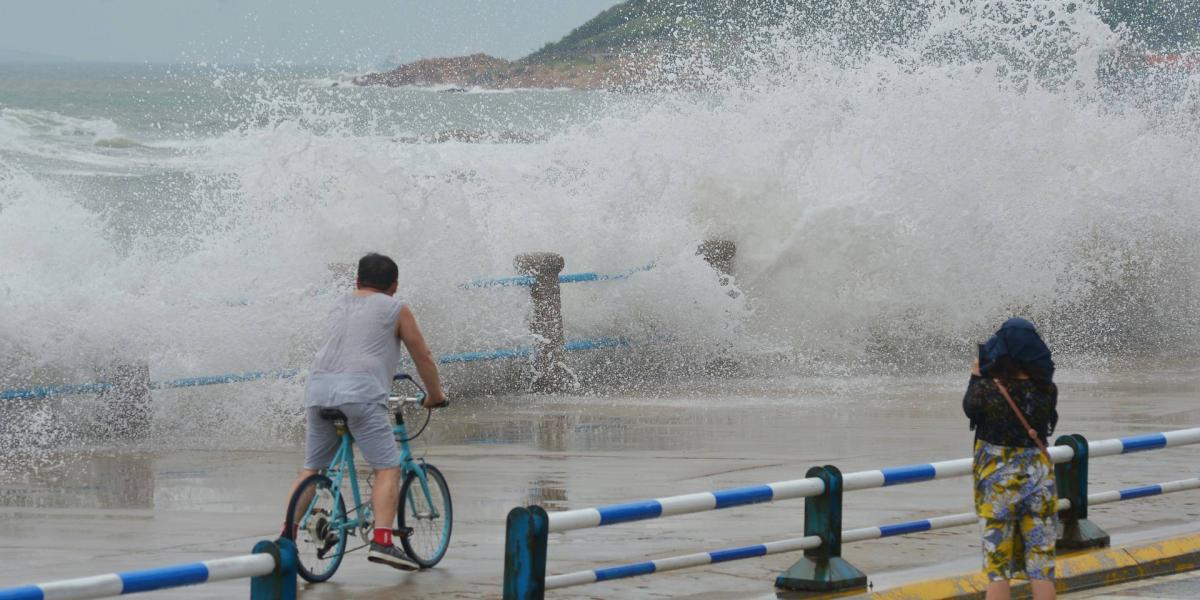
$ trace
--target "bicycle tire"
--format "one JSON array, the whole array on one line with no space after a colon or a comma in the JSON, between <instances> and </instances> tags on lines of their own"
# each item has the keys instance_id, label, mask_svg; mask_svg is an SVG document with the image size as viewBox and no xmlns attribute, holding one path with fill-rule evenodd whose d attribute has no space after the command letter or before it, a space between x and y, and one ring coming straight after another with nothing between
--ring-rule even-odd
<instances>
[{"instance_id":1,"label":"bicycle tire","mask_svg":"<svg viewBox=\"0 0 1200 600\"><path fill-rule=\"evenodd\" d=\"M431 496L426 497L416 472L409 472L401 487L397 517L400 528L410 527L414 530L410 535L401 537L401 544L406 553L423 568L431 568L441 561L447 551L452 531L453 517L452 502L448 485L440 470L432 465L425 464L416 468L424 468ZM435 505L440 504L436 511L431 509L429 499Z\"/></svg>"},{"instance_id":2,"label":"bicycle tire","mask_svg":"<svg viewBox=\"0 0 1200 600\"><path fill-rule=\"evenodd\" d=\"M284 534L294 542L297 548L297 573L308 582L317 583L326 581L338 570L345 553L348 533L344 530L334 531L327 526L333 520L345 521L347 517L343 498L337 494L337 507L333 506L333 482L324 475L314 474L302 481L289 500L285 524Z\"/></svg>"}]
</instances>

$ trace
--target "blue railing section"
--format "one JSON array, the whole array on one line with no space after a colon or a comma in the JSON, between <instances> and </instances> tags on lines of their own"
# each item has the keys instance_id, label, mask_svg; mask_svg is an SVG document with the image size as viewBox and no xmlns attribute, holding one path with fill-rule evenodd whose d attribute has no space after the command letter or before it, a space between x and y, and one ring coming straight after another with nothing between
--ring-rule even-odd
<instances>
[{"instance_id":1,"label":"blue railing section","mask_svg":"<svg viewBox=\"0 0 1200 600\"><path fill-rule=\"evenodd\" d=\"M149 386L151 390L171 389L236 383L272 379L287 379L297 376L301 371L297 369L277 369L271 370L192 377L153 382ZM0 391L0 400L13 400L34 399L62 396L104 393L112 387L111 382L98 382L13 389ZM537 350L531 346L456 353L438 357L439 364L449 364L527 358L536 354ZM646 265L617 273L606 274L593 272L584 272L559 275L559 284L622 280L627 279L638 273L649 271L655 267L654 262ZM466 289L495 287L532 286L536 280L533 276L514 276L510 277L476 279L459 286ZM574 351L613 348L629 345L624 338L608 337L567 341L565 351Z\"/></svg>"},{"instance_id":2,"label":"blue railing section","mask_svg":"<svg viewBox=\"0 0 1200 600\"><path fill-rule=\"evenodd\" d=\"M656 266L652 263L647 265L612 274L604 274L592 272L585 272L560 275L558 279L560 284L621 280L628 279L638 273L651 270ZM536 278L532 276L512 276L499 278L484 278L474 279L459 286L464 289L470 289L496 287L507 287L530 286L534 285Z\"/></svg>"},{"instance_id":3,"label":"blue railing section","mask_svg":"<svg viewBox=\"0 0 1200 600\"><path fill-rule=\"evenodd\" d=\"M150 390L160 390L236 383L272 379L290 379L302 373L300 369L278 369L274 370L249 372L182 378L149 383ZM95 382L91 383L38 387L0 391L0 400L36 399L57 396L96 394L106 391L112 387L109 382ZM515 348L450 354L437 357L439 364L465 363L496 360L525 358L533 355L536 350L532 347ZM584 339L568 341L565 345L566 351L575 351L614 348L630 345L626 338L606 337L607 338Z\"/></svg>"},{"instance_id":4,"label":"blue railing section","mask_svg":"<svg viewBox=\"0 0 1200 600\"><path fill-rule=\"evenodd\" d=\"M48 386L0 391L0 400L32 399L63 395L97 394L107 390L112 386L107 382L94 382L96 383L75 384L55 386Z\"/></svg>"},{"instance_id":5,"label":"blue railing section","mask_svg":"<svg viewBox=\"0 0 1200 600\"><path fill-rule=\"evenodd\" d=\"M918 464L905 466L881 469L884 479L884 486L898 485L929 480L936 478L937 473L932 464Z\"/></svg>"},{"instance_id":6,"label":"blue railing section","mask_svg":"<svg viewBox=\"0 0 1200 600\"><path fill-rule=\"evenodd\" d=\"M45 600L59 598L86 599L111 597L244 578L251 578L250 600L294 600L296 596L297 557L294 543L289 539L272 540L263 540L256 544L252 554L181 564L6 588L0 588L0 600Z\"/></svg>"}]
</instances>

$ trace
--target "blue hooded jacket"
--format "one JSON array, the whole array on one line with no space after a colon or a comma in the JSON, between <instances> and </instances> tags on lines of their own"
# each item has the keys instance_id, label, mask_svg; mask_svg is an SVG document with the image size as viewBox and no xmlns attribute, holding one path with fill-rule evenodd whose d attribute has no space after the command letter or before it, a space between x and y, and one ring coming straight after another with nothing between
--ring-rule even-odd
<instances>
[{"instance_id":1,"label":"blue hooded jacket","mask_svg":"<svg viewBox=\"0 0 1200 600\"><path fill-rule=\"evenodd\" d=\"M1031 322L1022 318L1010 318L1002 324L1000 329L984 343L983 354L980 358L980 372L985 377L990 377L989 371L996 359L1006 355L1024 365L1032 367L1052 378L1056 366L1051 357L1051 352Z\"/></svg>"}]
</instances>

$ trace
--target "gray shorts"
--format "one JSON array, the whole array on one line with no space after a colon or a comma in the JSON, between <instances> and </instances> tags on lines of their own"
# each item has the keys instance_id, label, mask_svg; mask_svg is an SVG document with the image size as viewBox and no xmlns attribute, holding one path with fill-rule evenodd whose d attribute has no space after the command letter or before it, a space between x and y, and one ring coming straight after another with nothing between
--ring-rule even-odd
<instances>
[{"instance_id":1,"label":"gray shorts","mask_svg":"<svg viewBox=\"0 0 1200 600\"><path fill-rule=\"evenodd\" d=\"M390 417L386 405L379 402L342 404L332 407L342 411L346 415L348 427L365 461L375 470L399 466L400 454L393 432ZM307 435L304 468L318 470L327 468L337 452L340 442L333 421L320 418L319 412L323 407L308 407L306 411L307 419Z\"/></svg>"}]
</instances>

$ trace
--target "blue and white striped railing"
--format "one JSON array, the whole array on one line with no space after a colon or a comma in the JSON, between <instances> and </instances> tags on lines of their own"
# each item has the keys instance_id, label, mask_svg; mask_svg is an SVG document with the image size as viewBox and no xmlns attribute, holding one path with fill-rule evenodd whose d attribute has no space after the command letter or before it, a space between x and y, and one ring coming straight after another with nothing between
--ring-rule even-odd
<instances>
[{"instance_id":1,"label":"blue and white striped railing","mask_svg":"<svg viewBox=\"0 0 1200 600\"><path fill-rule=\"evenodd\" d=\"M823 543L818 535L780 540L746 546L697 553L590 570L586 570L546 577L545 589L555 589L612 580L769 555L817 548ZM976 524L979 518L973 511L959 514L849 530L842 533L842 543L863 541ZM1092 506L1187 490L1200 489L1200 477L1133 488L1103 492L1088 495L1088 504ZM1063 499L1058 504L1059 511L1070 508L1070 501Z\"/></svg>"},{"instance_id":2,"label":"blue and white striped railing","mask_svg":"<svg viewBox=\"0 0 1200 600\"><path fill-rule=\"evenodd\" d=\"M820 478L806 478L765 484L549 513L547 527L548 533L562 532L789 499L820 496L826 486ZM820 537L808 536L569 573L544 577L544 589L548 590L780 553L817 548L821 543ZM846 474L842 480L844 492L971 475L972 458L954 460L901 466ZM1088 454L1090 458L1132 453L1200 443L1200 428L1186 429L1088 442ZM973 512L844 531L842 542L855 542L973 524L978 519ZM1200 488L1200 477L1088 495L1088 504L1095 505ZM1067 446L1054 446L1049 449L1053 463L1071 462L1075 451ZM1070 508L1070 501L1062 499L1060 509Z\"/></svg>"},{"instance_id":3,"label":"blue and white striped railing","mask_svg":"<svg viewBox=\"0 0 1200 600\"><path fill-rule=\"evenodd\" d=\"M274 541L263 541L256 545L253 554L162 567L108 574L0 589L0 600L81 600L108 597L243 578L256 578L251 587L251 600L294 600L296 588L296 564L295 547L289 539Z\"/></svg>"},{"instance_id":4,"label":"blue and white striped railing","mask_svg":"<svg viewBox=\"0 0 1200 600\"><path fill-rule=\"evenodd\" d=\"M598 507L549 513L549 531L553 533L727 508L757 503L818 496L824 492L824 484L819 478L806 478L758 485L645 500ZM972 458L965 458L940 462L909 465L844 474L843 487L845 491L862 490L970 475L972 470ZM1093 458L1200 443L1200 428L1189 429L1089 442L1089 455ZM1075 453L1067 446L1054 446L1049 449L1054 463L1069 462Z\"/></svg>"}]
</instances>

